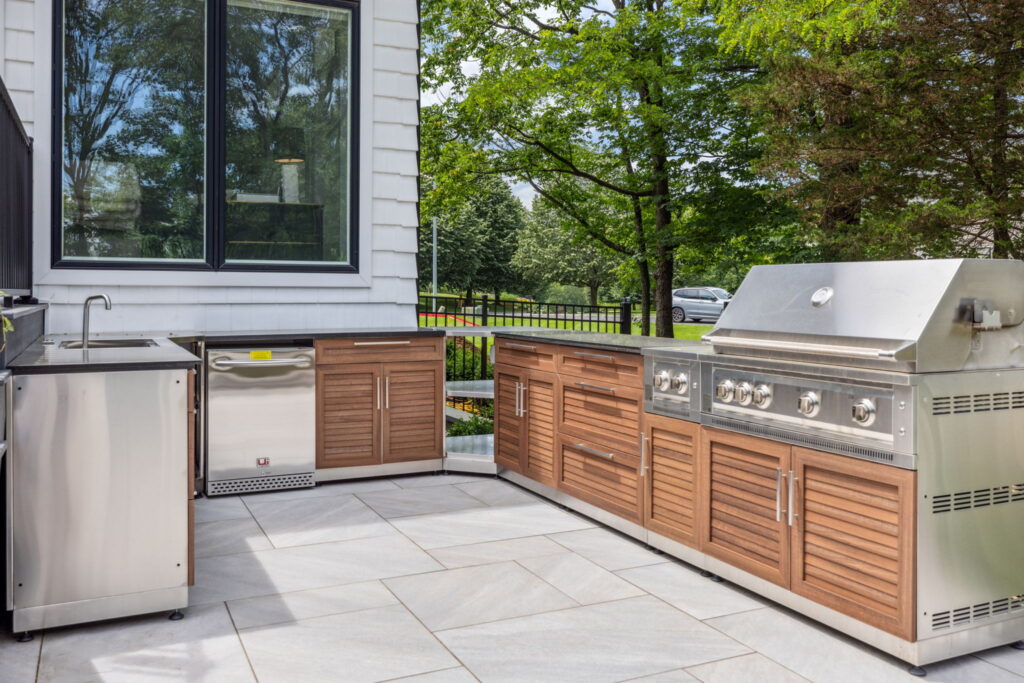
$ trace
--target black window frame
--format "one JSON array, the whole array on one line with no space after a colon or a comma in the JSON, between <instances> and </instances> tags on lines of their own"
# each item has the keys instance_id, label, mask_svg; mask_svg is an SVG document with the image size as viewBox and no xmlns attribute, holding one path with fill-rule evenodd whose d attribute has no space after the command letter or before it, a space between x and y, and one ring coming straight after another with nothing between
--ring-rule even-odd
<instances>
[{"instance_id":1,"label":"black window frame","mask_svg":"<svg viewBox=\"0 0 1024 683\"><path fill-rule=\"evenodd\" d=\"M52 101L51 137L51 268L56 269L80 269L229 272L359 273L360 191L361 35L360 0L286 0L295 3L351 10L352 30L350 48L351 61L349 209L348 264L315 263L277 263L227 262L225 256L225 161L226 157L225 122L227 26L227 0L206 0L206 121L205 260L192 262L151 260L67 259L63 258L63 88L64 0L53 0ZM222 201L211 201L214 196Z\"/></svg>"}]
</instances>

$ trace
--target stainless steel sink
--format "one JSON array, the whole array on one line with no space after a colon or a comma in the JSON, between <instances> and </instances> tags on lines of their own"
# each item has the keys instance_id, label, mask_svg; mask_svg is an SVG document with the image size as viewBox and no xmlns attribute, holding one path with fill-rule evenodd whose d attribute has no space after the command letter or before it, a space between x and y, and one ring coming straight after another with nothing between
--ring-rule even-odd
<instances>
[{"instance_id":1,"label":"stainless steel sink","mask_svg":"<svg viewBox=\"0 0 1024 683\"><path fill-rule=\"evenodd\" d=\"M132 348L153 347L158 345L153 339L105 339L89 340L88 345L88 349L105 349ZM83 342L80 340L60 342L59 348L64 349L83 349Z\"/></svg>"}]
</instances>

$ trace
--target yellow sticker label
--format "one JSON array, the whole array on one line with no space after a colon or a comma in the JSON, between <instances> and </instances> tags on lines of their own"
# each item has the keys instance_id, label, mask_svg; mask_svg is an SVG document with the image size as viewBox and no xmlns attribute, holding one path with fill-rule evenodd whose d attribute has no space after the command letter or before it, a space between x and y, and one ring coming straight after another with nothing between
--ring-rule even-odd
<instances>
[{"instance_id":1,"label":"yellow sticker label","mask_svg":"<svg viewBox=\"0 0 1024 683\"><path fill-rule=\"evenodd\" d=\"M255 350L249 352L250 360L272 360L272 350Z\"/></svg>"}]
</instances>

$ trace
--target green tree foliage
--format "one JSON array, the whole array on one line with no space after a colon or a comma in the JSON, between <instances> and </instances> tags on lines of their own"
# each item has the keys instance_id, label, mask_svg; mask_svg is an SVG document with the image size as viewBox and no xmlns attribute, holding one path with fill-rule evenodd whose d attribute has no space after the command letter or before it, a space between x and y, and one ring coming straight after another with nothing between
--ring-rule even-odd
<instances>
[{"instance_id":1,"label":"green tree foliage","mask_svg":"<svg viewBox=\"0 0 1024 683\"><path fill-rule=\"evenodd\" d=\"M533 205L523 231L520 236L513 264L520 272L524 278L532 283L580 286L588 289L590 305L597 305L598 288L612 283L615 279L614 269L618 260L611 251L596 241L574 235L574 225L548 203L539 199Z\"/></svg>"},{"instance_id":2,"label":"green tree foliage","mask_svg":"<svg viewBox=\"0 0 1024 683\"><path fill-rule=\"evenodd\" d=\"M597 6L588 0L424 0L423 7L424 58L423 75L426 87L444 86L453 96L439 108L450 132L447 144L474 150L473 172L511 177L531 183L541 195L577 224L579 230L636 263L645 284L651 274L656 284L657 333L672 337L671 294L677 250L686 239L681 218L691 213L693 196L749 158L755 132L730 92L758 76L744 58L718 50L718 30L707 17L668 0L617 0Z\"/></svg>"}]
</instances>

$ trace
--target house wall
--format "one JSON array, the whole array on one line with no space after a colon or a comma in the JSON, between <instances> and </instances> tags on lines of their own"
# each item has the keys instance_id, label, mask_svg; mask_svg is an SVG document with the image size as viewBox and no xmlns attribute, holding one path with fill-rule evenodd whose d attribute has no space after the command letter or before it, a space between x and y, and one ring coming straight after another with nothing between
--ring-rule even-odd
<instances>
[{"instance_id":1,"label":"house wall","mask_svg":"<svg viewBox=\"0 0 1024 683\"><path fill-rule=\"evenodd\" d=\"M91 329L101 332L279 329L341 327L414 326L416 300L418 99L417 0L363 0L361 14L360 182L359 274L145 271L51 269L50 160L52 147L49 115L51 108L52 0L0 0L0 69L17 109L34 141L34 296L49 304L48 333L80 332L82 301L91 294L107 293L115 304L111 311L96 310L91 319Z\"/></svg>"}]
</instances>

